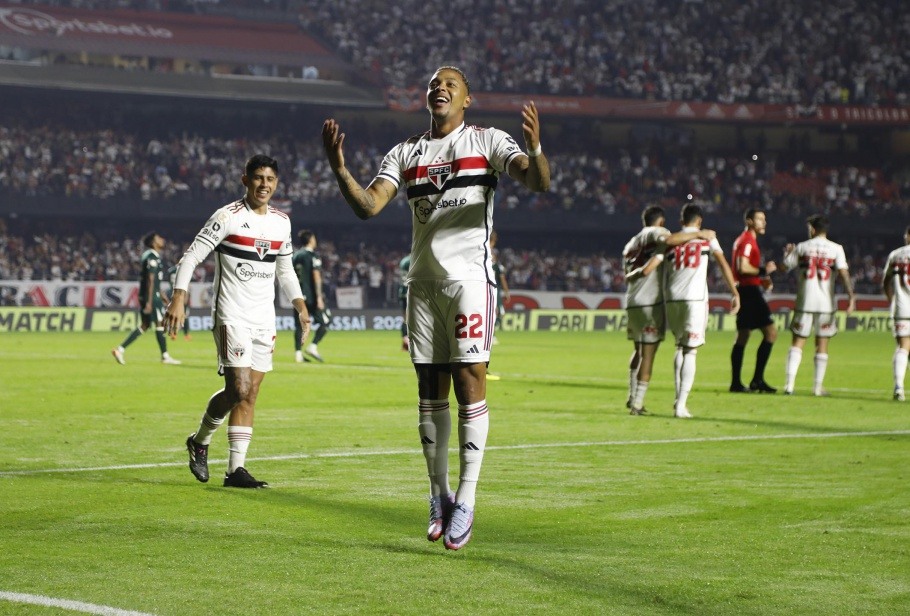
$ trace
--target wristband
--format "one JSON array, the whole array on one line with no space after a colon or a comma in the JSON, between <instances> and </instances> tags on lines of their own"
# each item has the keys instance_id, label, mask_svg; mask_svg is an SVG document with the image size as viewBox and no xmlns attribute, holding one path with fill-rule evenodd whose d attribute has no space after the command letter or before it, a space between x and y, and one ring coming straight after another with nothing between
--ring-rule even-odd
<instances>
[{"instance_id":1,"label":"wristband","mask_svg":"<svg viewBox=\"0 0 910 616\"><path fill-rule=\"evenodd\" d=\"M527 155L528 155L529 158L535 158L541 155L542 153L542 148L540 142L537 147L533 151L529 151Z\"/></svg>"},{"instance_id":2,"label":"wristband","mask_svg":"<svg viewBox=\"0 0 910 616\"><path fill-rule=\"evenodd\" d=\"M767 266L763 265L758 268L758 275L761 276L766 276L767 274L766 267Z\"/></svg>"}]
</instances>

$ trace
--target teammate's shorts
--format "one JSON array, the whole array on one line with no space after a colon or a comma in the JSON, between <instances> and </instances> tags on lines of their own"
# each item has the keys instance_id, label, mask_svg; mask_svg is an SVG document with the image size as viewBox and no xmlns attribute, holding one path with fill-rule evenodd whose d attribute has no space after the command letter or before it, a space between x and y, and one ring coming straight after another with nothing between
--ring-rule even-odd
<instances>
[{"instance_id":1,"label":"teammate's shorts","mask_svg":"<svg viewBox=\"0 0 910 616\"><path fill-rule=\"evenodd\" d=\"M665 335L665 309L663 304L658 304L651 306L631 307L627 308L627 339L640 343L654 344L663 340Z\"/></svg>"},{"instance_id":2,"label":"teammate's shorts","mask_svg":"<svg viewBox=\"0 0 910 616\"><path fill-rule=\"evenodd\" d=\"M408 289L407 310L408 335L410 339L410 354L413 362L419 364L479 363L489 361L495 322L496 298L496 288L485 281L451 281L417 280L410 282Z\"/></svg>"},{"instance_id":3,"label":"teammate's shorts","mask_svg":"<svg viewBox=\"0 0 910 616\"><path fill-rule=\"evenodd\" d=\"M910 319L906 319L892 318L892 332L894 337L897 338L910 337Z\"/></svg>"},{"instance_id":4,"label":"teammate's shorts","mask_svg":"<svg viewBox=\"0 0 910 616\"><path fill-rule=\"evenodd\" d=\"M318 325L324 327L328 327L331 323L332 317L329 309L321 310L317 308L315 304L306 303L306 306L312 322L314 325ZM297 320L297 326L299 329L299 317ZM295 315L299 314L295 309Z\"/></svg>"},{"instance_id":5,"label":"teammate's shorts","mask_svg":"<svg viewBox=\"0 0 910 616\"><path fill-rule=\"evenodd\" d=\"M161 323L162 323L164 315L164 308L162 298L156 295L152 299L152 305L151 312L145 312L140 309L140 321L144 329L147 329L154 325L156 326ZM144 301L139 304L144 307Z\"/></svg>"},{"instance_id":6,"label":"teammate's shorts","mask_svg":"<svg viewBox=\"0 0 910 616\"><path fill-rule=\"evenodd\" d=\"M272 361L277 331L273 328L263 329L253 329L243 326L222 324L214 326L213 331L220 366L238 368L248 367L260 372L268 372L272 370Z\"/></svg>"},{"instance_id":7,"label":"teammate's shorts","mask_svg":"<svg viewBox=\"0 0 910 616\"><path fill-rule=\"evenodd\" d=\"M793 334L803 338L807 338L814 334L818 337L825 338L833 337L838 331L836 319L834 313L814 313L795 311L790 324L790 329Z\"/></svg>"},{"instance_id":8,"label":"teammate's shorts","mask_svg":"<svg viewBox=\"0 0 910 616\"><path fill-rule=\"evenodd\" d=\"M665 307L667 324L672 332L677 345L685 347L698 347L705 344L705 334L708 316L708 300L698 301L675 301L667 302Z\"/></svg>"},{"instance_id":9,"label":"teammate's shorts","mask_svg":"<svg viewBox=\"0 0 910 616\"><path fill-rule=\"evenodd\" d=\"M772 324L773 322L770 309L759 286L739 286L740 302L740 309L736 317L736 326L738 330L748 329L746 330L760 329Z\"/></svg>"}]
</instances>

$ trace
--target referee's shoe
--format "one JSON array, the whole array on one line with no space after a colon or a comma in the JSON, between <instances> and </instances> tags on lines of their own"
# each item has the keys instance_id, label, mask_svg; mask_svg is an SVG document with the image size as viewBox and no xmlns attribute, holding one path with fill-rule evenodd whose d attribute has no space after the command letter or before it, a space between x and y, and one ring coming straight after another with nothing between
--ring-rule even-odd
<instances>
[{"instance_id":1,"label":"referee's shoe","mask_svg":"<svg viewBox=\"0 0 910 616\"><path fill-rule=\"evenodd\" d=\"M777 392L777 389L769 385L763 380L756 381L751 381L749 388L752 392L763 393L768 393L773 394Z\"/></svg>"}]
</instances>

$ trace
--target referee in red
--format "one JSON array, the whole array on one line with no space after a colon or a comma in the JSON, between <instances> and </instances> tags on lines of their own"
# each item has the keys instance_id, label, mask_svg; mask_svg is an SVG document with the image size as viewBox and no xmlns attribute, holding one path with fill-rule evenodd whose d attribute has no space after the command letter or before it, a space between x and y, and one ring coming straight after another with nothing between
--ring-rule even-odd
<instances>
[{"instance_id":1,"label":"referee in red","mask_svg":"<svg viewBox=\"0 0 910 616\"><path fill-rule=\"evenodd\" d=\"M762 209L753 208L746 211L744 218L746 228L734 243L731 261L734 277L737 283L741 299L741 308L737 316L737 337L731 352L732 375L730 391L742 393L754 392L765 393L776 393L776 389L765 383L764 372L774 343L777 337L777 329L772 319L770 309L763 295L763 289L771 289L770 274L777 270L773 260L761 265L761 254L756 238L766 232L766 214ZM756 354L756 362L754 375L748 387L743 384L741 376L745 349L753 329L761 329L763 337Z\"/></svg>"}]
</instances>

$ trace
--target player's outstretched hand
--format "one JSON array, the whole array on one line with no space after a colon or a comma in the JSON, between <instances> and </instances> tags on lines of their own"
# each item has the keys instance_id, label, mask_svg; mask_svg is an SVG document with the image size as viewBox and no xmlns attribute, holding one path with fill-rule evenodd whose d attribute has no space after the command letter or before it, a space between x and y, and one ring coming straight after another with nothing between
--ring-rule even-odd
<instances>
[{"instance_id":1,"label":"player's outstretched hand","mask_svg":"<svg viewBox=\"0 0 910 616\"><path fill-rule=\"evenodd\" d=\"M322 139L326 155L333 172L336 172L344 167L343 142L346 134L340 132L340 125L333 119L327 119L324 123L322 131Z\"/></svg>"},{"instance_id":2,"label":"player's outstretched hand","mask_svg":"<svg viewBox=\"0 0 910 616\"><path fill-rule=\"evenodd\" d=\"M535 103L530 101L523 105L522 114L523 121L522 125L522 129L527 150L532 152L540 146L540 127L538 113Z\"/></svg>"}]
</instances>

